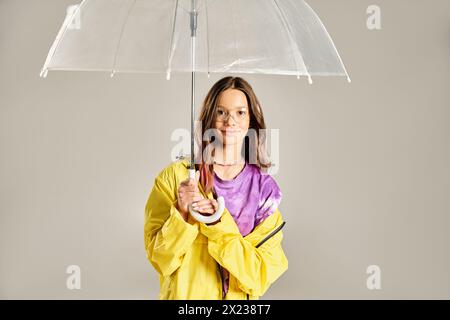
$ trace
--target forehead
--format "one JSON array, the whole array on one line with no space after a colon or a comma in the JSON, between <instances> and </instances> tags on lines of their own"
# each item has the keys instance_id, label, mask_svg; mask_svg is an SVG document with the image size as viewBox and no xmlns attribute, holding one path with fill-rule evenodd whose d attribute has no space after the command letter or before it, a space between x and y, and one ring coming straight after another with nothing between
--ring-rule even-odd
<instances>
[{"instance_id":1,"label":"forehead","mask_svg":"<svg viewBox=\"0 0 450 320\"><path fill-rule=\"evenodd\" d=\"M246 95L241 91L236 89L227 89L221 93L219 97L218 106L229 110L239 109L243 108L247 108L248 106Z\"/></svg>"}]
</instances>

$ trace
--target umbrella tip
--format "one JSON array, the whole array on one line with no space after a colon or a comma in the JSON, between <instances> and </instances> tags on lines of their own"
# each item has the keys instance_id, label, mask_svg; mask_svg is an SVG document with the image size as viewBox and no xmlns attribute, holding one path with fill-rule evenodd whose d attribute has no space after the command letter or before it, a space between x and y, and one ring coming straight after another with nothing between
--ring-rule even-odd
<instances>
[{"instance_id":1,"label":"umbrella tip","mask_svg":"<svg viewBox=\"0 0 450 320\"><path fill-rule=\"evenodd\" d=\"M313 84L313 83L312 79L310 75L308 75L308 80L309 84Z\"/></svg>"},{"instance_id":2,"label":"umbrella tip","mask_svg":"<svg viewBox=\"0 0 450 320\"><path fill-rule=\"evenodd\" d=\"M46 78L48 73L48 69L42 69L40 73L40 77L45 78Z\"/></svg>"},{"instance_id":3,"label":"umbrella tip","mask_svg":"<svg viewBox=\"0 0 450 320\"><path fill-rule=\"evenodd\" d=\"M169 70L167 70L166 75L166 80L170 80L171 76L171 71Z\"/></svg>"},{"instance_id":4,"label":"umbrella tip","mask_svg":"<svg viewBox=\"0 0 450 320\"><path fill-rule=\"evenodd\" d=\"M348 83L351 83L351 80L349 76L347 76L347 79Z\"/></svg>"},{"instance_id":5,"label":"umbrella tip","mask_svg":"<svg viewBox=\"0 0 450 320\"><path fill-rule=\"evenodd\" d=\"M113 76L114 78L115 71L116 70L112 70L110 74L111 79Z\"/></svg>"},{"instance_id":6,"label":"umbrella tip","mask_svg":"<svg viewBox=\"0 0 450 320\"><path fill-rule=\"evenodd\" d=\"M210 72L208 72L207 75L208 78L210 78Z\"/></svg>"}]
</instances>

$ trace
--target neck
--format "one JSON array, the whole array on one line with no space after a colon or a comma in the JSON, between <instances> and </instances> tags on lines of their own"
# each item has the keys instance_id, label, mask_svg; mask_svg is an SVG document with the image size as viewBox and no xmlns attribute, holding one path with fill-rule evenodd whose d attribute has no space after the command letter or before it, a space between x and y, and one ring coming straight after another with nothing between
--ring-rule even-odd
<instances>
[{"instance_id":1,"label":"neck","mask_svg":"<svg viewBox=\"0 0 450 320\"><path fill-rule=\"evenodd\" d=\"M234 144L232 145L225 145L221 148L219 148L215 149L214 160L217 164L231 165L242 164L246 161L245 160L242 156L241 152L242 148L242 144Z\"/></svg>"}]
</instances>

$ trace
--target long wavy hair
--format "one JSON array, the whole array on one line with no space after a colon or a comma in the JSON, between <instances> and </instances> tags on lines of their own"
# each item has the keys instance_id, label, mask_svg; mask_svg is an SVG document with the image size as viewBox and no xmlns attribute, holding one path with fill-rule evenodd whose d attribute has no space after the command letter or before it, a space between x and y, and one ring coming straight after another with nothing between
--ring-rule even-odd
<instances>
[{"instance_id":1,"label":"long wavy hair","mask_svg":"<svg viewBox=\"0 0 450 320\"><path fill-rule=\"evenodd\" d=\"M248 132L244 138L242 150L242 156L248 164L250 161L261 169L265 173L272 165L270 160L266 151L266 130L259 129L266 129L263 113L259 102L251 86L247 81L240 77L233 77L229 76L221 79L214 84L209 91L204 100L198 121L202 124L196 127L196 135L197 146L201 146L195 156L195 168L200 171L200 182L203 189L206 193L213 191L214 196L218 197L213 188L214 184L213 162L203 158L204 151L213 141L214 137L205 139L205 132L209 129L215 129L216 116L219 99L222 92L228 89L237 89L244 93L246 97L249 109L250 120ZM251 152L257 154L248 154Z\"/></svg>"}]
</instances>

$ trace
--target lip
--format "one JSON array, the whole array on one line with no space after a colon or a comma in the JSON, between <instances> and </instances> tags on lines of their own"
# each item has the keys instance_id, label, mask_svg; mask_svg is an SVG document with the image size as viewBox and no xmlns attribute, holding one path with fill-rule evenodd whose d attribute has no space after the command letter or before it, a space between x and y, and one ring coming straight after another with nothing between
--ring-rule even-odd
<instances>
[{"instance_id":1,"label":"lip","mask_svg":"<svg viewBox=\"0 0 450 320\"><path fill-rule=\"evenodd\" d=\"M238 130L220 130L223 132L228 134L231 133L236 133L240 131Z\"/></svg>"}]
</instances>

